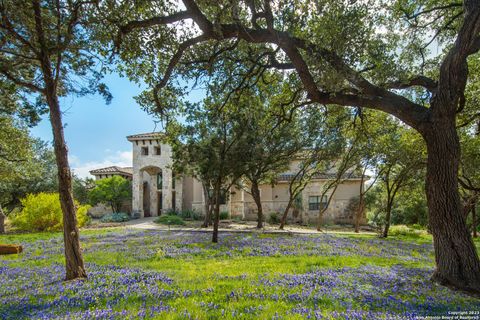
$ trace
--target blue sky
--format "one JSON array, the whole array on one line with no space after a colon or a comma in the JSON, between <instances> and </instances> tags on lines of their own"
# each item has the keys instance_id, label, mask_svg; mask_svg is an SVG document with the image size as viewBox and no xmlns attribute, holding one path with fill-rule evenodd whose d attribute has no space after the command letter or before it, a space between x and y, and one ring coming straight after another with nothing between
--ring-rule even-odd
<instances>
[{"instance_id":1,"label":"blue sky","mask_svg":"<svg viewBox=\"0 0 480 320\"><path fill-rule=\"evenodd\" d=\"M113 97L112 103L108 106L99 95L83 97L68 97L61 100L66 139L69 150L69 157L71 166L75 173L83 178L89 176L88 171L96 168L114 165L125 166L130 166L132 160L131 145L125 137L132 134L154 131L155 125L153 116L147 114L136 104L134 97L142 91L141 87L116 74L112 74L105 77L104 82L108 85ZM38 126L31 129L32 135L47 141L52 141L51 127L47 116L45 116ZM198 91L191 95L196 99L201 95ZM161 130L158 126L156 131Z\"/></svg>"}]
</instances>

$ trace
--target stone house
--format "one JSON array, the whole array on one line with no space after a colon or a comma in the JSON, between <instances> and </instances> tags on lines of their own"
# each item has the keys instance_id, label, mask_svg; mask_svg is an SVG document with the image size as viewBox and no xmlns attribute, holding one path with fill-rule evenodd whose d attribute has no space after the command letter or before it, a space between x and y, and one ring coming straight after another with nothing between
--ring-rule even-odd
<instances>
[{"instance_id":1,"label":"stone house","mask_svg":"<svg viewBox=\"0 0 480 320\"><path fill-rule=\"evenodd\" d=\"M132 180L132 214L142 217L157 216L168 210L194 210L203 214L205 201L201 182L193 177L175 175L171 168L173 163L171 147L161 141L161 133L146 133L127 136L127 140L132 143L133 168L112 167L93 170L91 172L97 179L118 174ZM303 222L314 222L320 207L332 196L329 206L324 216L326 222L333 223L351 223L353 217L347 208L351 201L359 195L361 179L354 176L347 179L339 186L334 194L328 193L324 198L320 199L321 191L324 184L335 176L334 172L314 176L302 193L297 207L302 209L291 209L293 215ZM264 215L274 212L283 212L288 202L289 196L288 186L300 161L293 160L289 170L278 177L278 181L275 185L265 184L260 186L260 190ZM233 187L227 194L221 206L221 211L227 211L230 217L251 220L256 220L256 206L250 194L241 188Z\"/></svg>"}]
</instances>

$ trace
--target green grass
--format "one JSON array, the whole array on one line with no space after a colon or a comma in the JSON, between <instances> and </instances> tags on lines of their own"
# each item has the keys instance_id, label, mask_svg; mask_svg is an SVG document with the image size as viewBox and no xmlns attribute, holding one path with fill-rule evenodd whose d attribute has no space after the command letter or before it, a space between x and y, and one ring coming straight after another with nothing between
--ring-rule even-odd
<instances>
[{"instance_id":1,"label":"green grass","mask_svg":"<svg viewBox=\"0 0 480 320\"><path fill-rule=\"evenodd\" d=\"M82 230L82 244L86 265L114 266L160 272L174 280L172 285L161 284L161 288L176 291L175 297L163 300L173 311L154 315L155 319L187 319L189 314L196 319L270 319L280 315L285 319L303 319L304 315L291 311L300 306L310 308L318 307L324 316L337 317L334 312L347 310L345 303L350 303L351 310L384 312L384 308L367 305L360 299L350 297L350 292L359 294L356 290L365 290L367 299L377 289L378 283L361 280L347 280L353 288L333 288L332 294L312 295L305 301L296 301L287 297L305 292L303 286L285 287L277 285L258 285L259 278L274 281L287 275L302 275L324 270L335 272L348 268L352 270L373 270L381 275L386 270L418 270L433 269L434 263L431 235L425 234L418 235L402 234L380 240L375 234L340 232L330 232L316 236L305 236L299 240L297 236L272 234L243 234L227 235L220 233L220 244L210 244L210 234L198 233L191 234L168 232L133 231L120 227L106 229ZM19 243L25 246L26 253L0 257L0 261L10 268L20 267L28 271L36 267L47 267L63 263L64 259L60 251L47 251L62 244L62 233L7 234L0 236L0 243ZM388 285L376 299L392 296L405 301L415 298L416 303L426 303L428 295L438 304L447 296L450 302L432 307L435 312L443 312L444 308L454 308L471 304L474 300L444 288L431 285L425 276L399 276L397 281L413 287L397 294ZM114 310L127 310L134 313L142 309L144 304L155 305L158 300L132 295L128 300L117 305ZM263 249L274 247L284 254L273 251L264 256L257 251L263 242L268 242ZM48 290L41 294L42 299L55 299L56 295L49 295ZM350 276L348 271L344 275L339 274L338 281ZM99 300L99 308L109 301ZM262 298L277 295L280 299ZM475 244L479 247L480 241L475 238ZM345 246L337 253L338 245ZM252 310L260 305L262 310ZM396 277L396 271L392 271L392 276Z\"/></svg>"}]
</instances>

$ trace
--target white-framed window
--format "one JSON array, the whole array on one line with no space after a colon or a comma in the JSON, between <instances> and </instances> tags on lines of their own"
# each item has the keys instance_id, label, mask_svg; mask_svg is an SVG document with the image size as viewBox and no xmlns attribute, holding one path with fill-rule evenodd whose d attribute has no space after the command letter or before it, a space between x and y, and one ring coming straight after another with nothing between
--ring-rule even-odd
<instances>
[{"instance_id":1,"label":"white-framed window","mask_svg":"<svg viewBox=\"0 0 480 320\"><path fill-rule=\"evenodd\" d=\"M309 210L320 210L320 208L324 208L327 204L327 197L325 194L321 200L321 196L309 196L309 203L308 201L309 206Z\"/></svg>"}]
</instances>

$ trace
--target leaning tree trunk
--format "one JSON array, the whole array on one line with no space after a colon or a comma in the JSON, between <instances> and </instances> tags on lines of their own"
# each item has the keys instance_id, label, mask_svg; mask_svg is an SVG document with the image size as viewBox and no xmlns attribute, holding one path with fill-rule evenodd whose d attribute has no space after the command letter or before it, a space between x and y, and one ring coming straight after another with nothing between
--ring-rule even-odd
<instances>
[{"instance_id":1,"label":"leaning tree trunk","mask_svg":"<svg viewBox=\"0 0 480 320\"><path fill-rule=\"evenodd\" d=\"M294 200L290 199L286 207L282 216L279 228L281 230L283 230L286 223L287 218L288 214L289 211Z\"/></svg>"},{"instance_id":2,"label":"leaning tree trunk","mask_svg":"<svg viewBox=\"0 0 480 320\"><path fill-rule=\"evenodd\" d=\"M318 231L322 231L323 219L323 217L327 209L328 208L321 208L319 211L318 219L317 222L317 226L316 230Z\"/></svg>"},{"instance_id":3,"label":"leaning tree trunk","mask_svg":"<svg viewBox=\"0 0 480 320\"><path fill-rule=\"evenodd\" d=\"M215 188L215 197L214 195L215 203L214 212L212 241L214 243L218 243L218 232L219 224L220 204L219 198L220 194L219 186L218 188Z\"/></svg>"},{"instance_id":4,"label":"leaning tree trunk","mask_svg":"<svg viewBox=\"0 0 480 320\"><path fill-rule=\"evenodd\" d=\"M260 229L263 227L263 212L260 194L259 186L257 182L252 182L251 191L252 196L256 204L257 208L257 228Z\"/></svg>"},{"instance_id":5,"label":"leaning tree trunk","mask_svg":"<svg viewBox=\"0 0 480 320\"><path fill-rule=\"evenodd\" d=\"M79 239L79 231L77 222L76 211L72 191L72 185L71 174L68 159L68 152L64 137L63 127L61 118L61 114L58 99L55 94L47 94L47 101L50 111L50 118L54 140L54 149L58 171L59 194L63 216L63 224L65 252L66 266L66 280L70 280L78 278L86 278L86 274Z\"/></svg>"},{"instance_id":6,"label":"leaning tree trunk","mask_svg":"<svg viewBox=\"0 0 480 320\"><path fill-rule=\"evenodd\" d=\"M467 227L458 189L458 172L460 153L460 144L456 130L454 117L443 117L438 114L423 132L427 147L428 154L426 182L426 190L429 213L429 223L433 237L436 265L436 269L433 275L432 279L443 285L457 288L466 291L480 293L480 261L470 233ZM441 110L443 106L436 105L437 109Z\"/></svg>"},{"instance_id":7,"label":"leaning tree trunk","mask_svg":"<svg viewBox=\"0 0 480 320\"><path fill-rule=\"evenodd\" d=\"M5 217L1 204L0 206L0 234L4 234L5 232L5 221L6 215Z\"/></svg>"}]
</instances>

